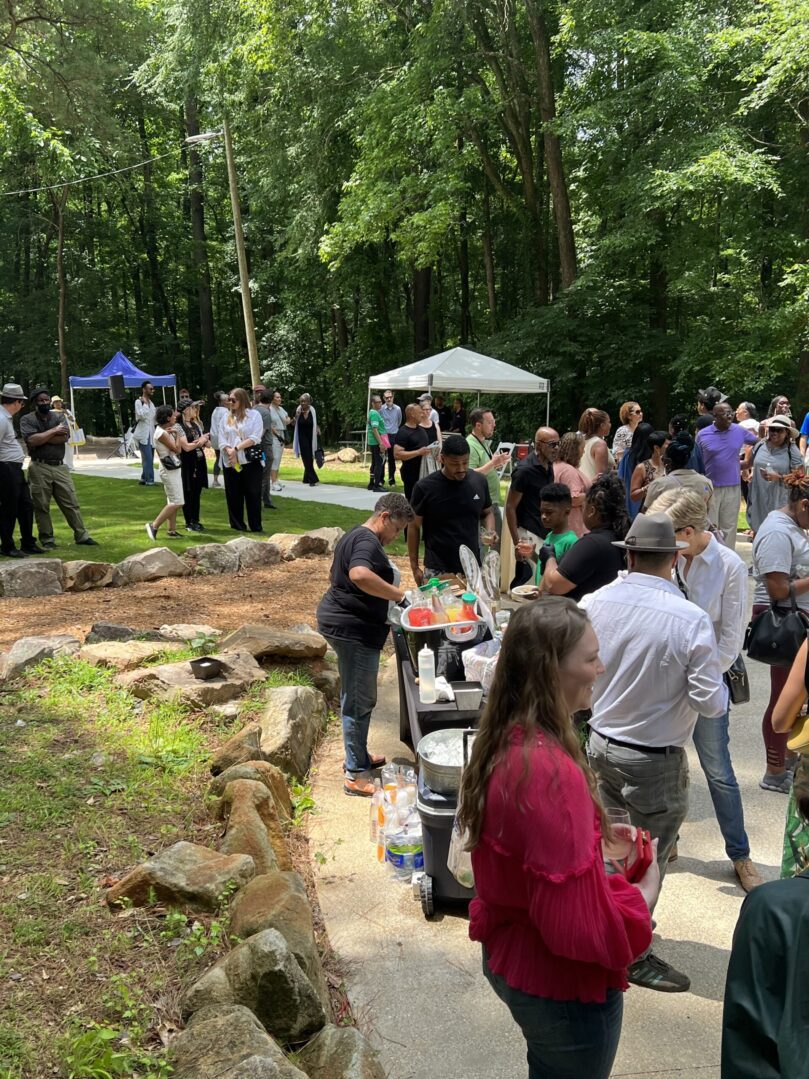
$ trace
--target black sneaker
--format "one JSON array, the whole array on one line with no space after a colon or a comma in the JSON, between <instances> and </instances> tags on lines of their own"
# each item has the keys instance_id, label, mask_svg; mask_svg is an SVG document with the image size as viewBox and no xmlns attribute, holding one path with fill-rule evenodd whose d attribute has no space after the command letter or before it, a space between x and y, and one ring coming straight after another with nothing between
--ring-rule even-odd
<instances>
[{"instance_id":1,"label":"black sneaker","mask_svg":"<svg viewBox=\"0 0 809 1079\"><path fill-rule=\"evenodd\" d=\"M14 558L18 559L26 557L23 551L16 548L12 548L7 550L2 551L2 555L6 557Z\"/></svg>"},{"instance_id":2,"label":"black sneaker","mask_svg":"<svg viewBox=\"0 0 809 1079\"><path fill-rule=\"evenodd\" d=\"M76 541L77 545L90 546L99 546L99 542L91 537L84 538L86 539Z\"/></svg>"},{"instance_id":3,"label":"black sneaker","mask_svg":"<svg viewBox=\"0 0 809 1079\"><path fill-rule=\"evenodd\" d=\"M41 540L40 543L42 547L46 550L52 550L57 548L57 543L53 540Z\"/></svg>"},{"instance_id":4,"label":"black sneaker","mask_svg":"<svg viewBox=\"0 0 809 1079\"><path fill-rule=\"evenodd\" d=\"M35 543L30 545L21 547L21 550L28 555L37 555L46 553L44 548Z\"/></svg>"},{"instance_id":5,"label":"black sneaker","mask_svg":"<svg viewBox=\"0 0 809 1079\"><path fill-rule=\"evenodd\" d=\"M151 522L145 524L145 529L147 534L152 541L156 540L157 536L157 530L155 530Z\"/></svg>"},{"instance_id":6,"label":"black sneaker","mask_svg":"<svg viewBox=\"0 0 809 1079\"><path fill-rule=\"evenodd\" d=\"M645 958L636 962L629 967L627 976L630 983L642 987L658 991L672 993L689 991L691 984L689 978L650 952Z\"/></svg>"}]
</instances>

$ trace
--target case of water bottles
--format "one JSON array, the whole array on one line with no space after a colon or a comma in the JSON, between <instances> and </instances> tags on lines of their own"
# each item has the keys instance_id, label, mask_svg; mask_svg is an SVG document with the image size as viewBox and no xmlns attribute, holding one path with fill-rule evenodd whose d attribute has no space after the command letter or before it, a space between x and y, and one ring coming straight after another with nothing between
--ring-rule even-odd
<instances>
[{"instance_id":1,"label":"case of water bottles","mask_svg":"<svg viewBox=\"0 0 809 1079\"><path fill-rule=\"evenodd\" d=\"M420 816L416 807L417 789L416 773L412 767L389 764L382 769L381 778L374 781L376 788L371 800L370 813L370 838L375 848L377 860L386 866L391 878L400 882L410 884L414 875L423 871L424 863L422 829Z\"/></svg>"}]
</instances>

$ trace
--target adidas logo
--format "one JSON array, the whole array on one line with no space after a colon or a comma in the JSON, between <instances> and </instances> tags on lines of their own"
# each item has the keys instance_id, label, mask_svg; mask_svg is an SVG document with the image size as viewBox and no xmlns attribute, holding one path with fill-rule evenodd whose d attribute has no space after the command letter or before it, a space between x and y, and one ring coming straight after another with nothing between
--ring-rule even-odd
<instances>
[{"instance_id":1,"label":"adidas logo","mask_svg":"<svg viewBox=\"0 0 809 1079\"><path fill-rule=\"evenodd\" d=\"M475 494L473 500L480 500L480 496L477 494Z\"/></svg>"}]
</instances>

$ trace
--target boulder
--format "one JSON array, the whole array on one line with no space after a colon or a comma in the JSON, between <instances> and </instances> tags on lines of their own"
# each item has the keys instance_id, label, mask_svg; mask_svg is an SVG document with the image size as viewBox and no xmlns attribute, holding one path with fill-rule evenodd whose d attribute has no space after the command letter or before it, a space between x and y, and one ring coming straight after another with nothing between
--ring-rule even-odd
<instances>
[{"instance_id":1,"label":"boulder","mask_svg":"<svg viewBox=\"0 0 809 1079\"><path fill-rule=\"evenodd\" d=\"M64 591L78 592L107 586L112 583L114 566L110 563L81 560L70 560L63 563L63 587Z\"/></svg>"},{"instance_id":2,"label":"boulder","mask_svg":"<svg viewBox=\"0 0 809 1079\"><path fill-rule=\"evenodd\" d=\"M262 733L260 746L263 759L270 761L286 773L302 780L309 768L312 751L318 735L325 725L327 714L325 699L319 691L309 687L294 686L270 689L263 713L259 720Z\"/></svg>"},{"instance_id":3,"label":"boulder","mask_svg":"<svg viewBox=\"0 0 809 1079\"><path fill-rule=\"evenodd\" d=\"M361 456L357 450L351 447L343 447L337 452L336 456L339 461L343 463L355 463L360 460Z\"/></svg>"},{"instance_id":4,"label":"boulder","mask_svg":"<svg viewBox=\"0 0 809 1079\"><path fill-rule=\"evenodd\" d=\"M247 725L239 732L228 740L217 752L212 759L210 767L211 773L215 776L219 776L235 766L262 760L261 743L262 729L259 723L255 722Z\"/></svg>"},{"instance_id":5,"label":"boulder","mask_svg":"<svg viewBox=\"0 0 809 1079\"><path fill-rule=\"evenodd\" d=\"M62 562L58 559L39 559L29 558L0 564L0 596L26 598L57 595L63 593L62 582L63 575Z\"/></svg>"},{"instance_id":6,"label":"boulder","mask_svg":"<svg viewBox=\"0 0 809 1079\"><path fill-rule=\"evenodd\" d=\"M321 553L328 554L333 553L339 541L345 534L345 530L339 527L334 526L328 527L325 526L314 530L310 530L306 535L310 541L316 540L325 542L327 548Z\"/></svg>"},{"instance_id":7,"label":"boulder","mask_svg":"<svg viewBox=\"0 0 809 1079\"><path fill-rule=\"evenodd\" d=\"M81 646L80 638L70 635L24 637L16 641L8 652L0 656L0 678L11 679L19 675L27 668L35 665L44 660L58 656L76 654Z\"/></svg>"},{"instance_id":8,"label":"boulder","mask_svg":"<svg viewBox=\"0 0 809 1079\"><path fill-rule=\"evenodd\" d=\"M107 641L120 641L141 640L150 641L165 640L157 630L140 630L111 622L98 622L93 624L85 639L85 644L92 644Z\"/></svg>"},{"instance_id":9,"label":"boulder","mask_svg":"<svg viewBox=\"0 0 809 1079\"><path fill-rule=\"evenodd\" d=\"M244 854L228 855L218 853L200 845L181 841L133 869L106 892L106 901L112 907L126 900L138 907L150 903L152 894L160 902L212 911L218 909L229 885L241 887L255 875L255 868L252 858Z\"/></svg>"},{"instance_id":10,"label":"boulder","mask_svg":"<svg viewBox=\"0 0 809 1079\"><path fill-rule=\"evenodd\" d=\"M319 556L327 554L329 550L329 539L318 533L322 531L332 532L331 528L311 533L298 534L278 533L271 536L269 542L278 547L284 560L289 561L308 556Z\"/></svg>"},{"instance_id":11,"label":"boulder","mask_svg":"<svg viewBox=\"0 0 809 1079\"><path fill-rule=\"evenodd\" d=\"M303 634L256 624L245 624L227 635L218 643L221 650L248 652L257 659L272 656L299 659L322 658L325 654L328 644L323 637L314 632Z\"/></svg>"},{"instance_id":12,"label":"boulder","mask_svg":"<svg viewBox=\"0 0 809 1079\"><path fill-rule=\"evenodd\" d=\"M158 547L149 549L131 556L117 564L117 568L126 584L156 580L169 577L179 577L186 576L191 572L189 568L176 554L166 547Z\"/></svg>"},{"instance_id":13,"label":"boulder","mask_svg":"<svg viewBox=\"0 0 809 1079\"><path fill-rule=\"evenodd\" d=\"M119 674L117 682L139 699L170 699L179 697L192 708L201 710L212 705L231 700L244 694L256 682L264 680L265 674L254 658L248 653L224 653L216 656L223 663L223 671L219 676L206 680L198 680L193 676L188 660L149 667Z\"/></svg>"},{"instance_id":14,"label":"boulder","mask_svg":"<svg viewBox=\"0 0 809 1079\"><path fill-rule=\"evenodd\" d=\"M306 1079L306 1075L289 1062L282 1051L250 1010L240 1005L228 1005L220 1007L205 1007L194 1013L185 1029L173 1038L167 1052L167 1059L172 1069L173 1079L284 1079Z\"/></svg>"},{"instance_id":15,"label":"boulder","mask_svg":"<svg viewBox=\"0 0 809 1079\"><path fill-rule=\"evenodd\" d=\"M385 1079L386 1073L376 1053L367 1041L355 1027L339 1027L327 1024L299 1053L299 1057L310 1079Z\"/></svg>"},{"instance_id":16,"label":"boulder","mask_svg":"<svg viewBox=\"0 0 809 1079\"><path fill-rule=\"evenodd\" d=\"M254 877L234 898L230 911L232 932L244 940L267 929L275 929L283 936L301 968L309 979L327 1011L329 1007L328 990L315 940L311 908L302 877L296 872L276 872Z\"/></svg>"},{"instance_id":17,"label":"boulder","mask_svg":"<svg viewBox=\"0 0 809 1079\"><path fill-rule=\"evenodd\" d=\"M328 698L335 699L339 699L341 686L341 680L338 672L332 668L328 667L323 667L322 669L310 672L314 686Z\"/></svg>"},{"instance_id":18,"label":"boulder","mask_svg":"<svg viewBox=\"0 0 809 1079\"><path fill-rule=\"evenodd\" d=\"M166 652L175 651L183 647L179 642L132 641L111 641L86 644L80 649L79 658L93 665L124 671L132 670Z\"/></svg>"},{"instance_id":19,"label":"boulder","mask_svg":"<svg viewBox=\"0 0 809 1079\"><path fill-rule=\"evenodd\" d=\"M256 934L234 948L221 959L188 990L184 999L183 1014L188 1015L208 1005L241 1004L252 1011L270 1034L282 1041L299 1041L322 1028L327 1020L323 1005L281 934L277 930L269 929Z\"/></svg>"},{"instance_id":20,"label":"boulder","mask_svg":"<svg viewBox=\"0 0 809 1079\"><path fill-rule=\"evenodd\" d=\"M224 546L235 552L237 556L239 569L246 570L266 566L274 565L280 562L282 557L280 549L272 542L257 540L246 537L239 537L227 542Z\"/></svg>"},{"instance_id":21,"label":"boulder","mask_svg":"<svg viewBox=\"0 0 809 1079\"><path fill-rule=\"evenodd\" d=\"M187 548L182 558L199 574L228 574L237 572L239 568L239 559L238 552L230 548L229 544L212 543Z\"/></svg>"},{"instance_id":22,"label":"boulder","mask_svg":"<svg viewBox=\"0 0 809 1079\"><path fill-rule=\"evenodd\" d=\"M206 637L218 639L222 635L222 631L212 626L204 624L193 624L181 623L179 624L165 624L160 627L159 631L164 639L183 641L189 643L197 639Z\"/></svg>"},{"instance_id":23,"label":"boulder","mask_svg":"<svg viewBox=\"0 0 809 1079\"><path fill-rule=\"evenodd\" d=\"M237 779L228 784L218 804L217 813L219 819L227 821L226 832L219 846L220 852L230 854L249 854L253 859L257 874L265 874L276 869L286 870L291 868L291 861L272 794L262 782L248 779Z\"/></svg>"},{"instance_id":24,"label":"boulder","mask_svg":"<svg viewBox=\"0 0 809 1079\"><path fill-rule=\"evenodd\" d=\"M231 766L214 778L209 787L209 792L217 797L221 797L229 783L237 779L247 779L263 783L272 794L279 814L286 819L292 819L292 805L287 784L282 772L269 762L257 759Z\"/></svg>"}]
</instances>

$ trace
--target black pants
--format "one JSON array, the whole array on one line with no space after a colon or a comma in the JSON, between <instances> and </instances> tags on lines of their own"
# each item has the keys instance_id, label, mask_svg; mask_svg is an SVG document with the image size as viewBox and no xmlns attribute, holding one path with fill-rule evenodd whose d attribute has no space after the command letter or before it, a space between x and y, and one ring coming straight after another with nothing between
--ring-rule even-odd
<instances>
[{"instance_id":1,"label":"black pants","mask_svg":"<svg viewBox=\"0 0 809 1079\"><path fill-rule=\"evenodd\" d=\"M183 490L184 497L183 514L186 525L199 524L200 514L201 491L207 487L207 464L204 457L200 458L195 451L189 454L183 453L181 459Z\"/></svg>"},{"instance_id":2,"label":"black pants","mask_svg":"<svg viewBox=\"0 0 809 1079\"><path fill-rule=\"evenodd\" d=\"M371 452L370 483L373 486L381 486L384 482L384 477L385 459L380 446L376 445L369 447Z\"/></svg>"},{"instance_id":3,"label":"black pants","mask_svg":"<svg viewBox=\"0 0 809 1079\"><path fill-rule=\"evenodd\" d=\"M34 547L35 543L33 533L34 509L29 487L21 463L0 462L0 549L4 553L15 548L14 531L15 525L19 524L21 544L22 549Z\"/></svg>"},{"instance_id":4,"label":"black pants","mask_svg":"<svg viewBox=\"0 0 809 1079\"><path fill-rule=\"evenodd\" d=\"M311 441L307 444L302 438L299 442L299 450L304 466L303 482L306 484L314 484L319 482L318 477L313 464L314 457Z\"/></svg>"},{"instance_id":5,"label":"black pants","mask_svg":"<svg viewBox=\"0 0 809 1079\"><path fill-rule=\"evenodd\" d=\"M240 531L247 531L248 525L251 532L262 532L261 499L261 491L263 471L263 464L259 461L242 465L241 470L237 472L232 466L224 468L225 494L228 511L230 528ZM245 522L245 510L247 519L247 526Z\"/></svg>"},{"instance_id":6,"label":"black pants","mask_svg":"<svg viewBox=\"0 0 809 1079\"><path fill-rule=\"evenodd\" d=\"M396 467L395 463L393 439L395 439L395 435L389 436L391 439L391 443L386 452L388 467L388 473L390 482L392 485L395 480ZM383 480L384 478L384 466L383 468Z\"/></svg>"}]
</instances>

